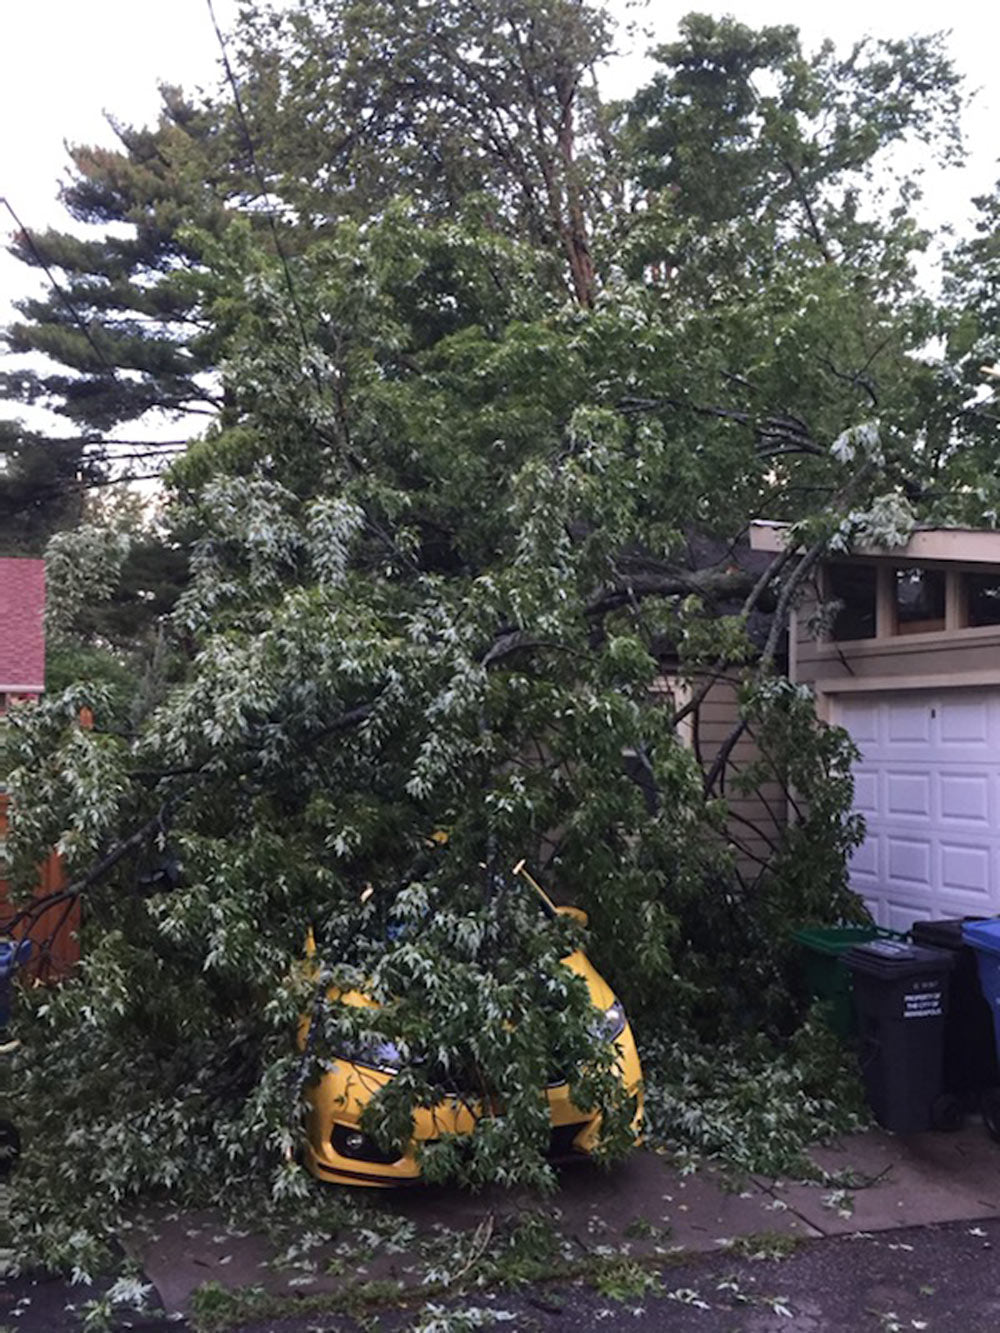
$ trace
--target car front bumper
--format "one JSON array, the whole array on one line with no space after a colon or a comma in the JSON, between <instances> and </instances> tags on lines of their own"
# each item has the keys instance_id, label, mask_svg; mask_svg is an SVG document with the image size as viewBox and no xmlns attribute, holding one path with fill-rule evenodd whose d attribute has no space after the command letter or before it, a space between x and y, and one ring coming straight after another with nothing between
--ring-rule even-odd
<instances>
[{"instance_id":1,"label":"car front bumper","mask_svg":"<svg viewBox=\"0 0 1000 1333\"><path fill-rule=\"evenodd\" d=\"M308 1110L304 1163L317 1179L348 1185L383 1188L419 1183L422 1175L419 1159L420 1145L450 1136L471 1134L482 1111L457 1096L448 1098L432 1108L419 1108L414 1114L413 1135L402 1154L394 1158L380 1149L361 1129L361 1118L371 1099L394 1077L391 1073L375 1070L346 1061L338 1061L307 1094ZM600 1138L601 1119L600 1112L582 1113L570 1100L569 1084L561 1083L545 1090L552 1125L548 1156L554 1163L592 1154ZM633 1129L637 1139L641 1131L642 1105L642 1071L631 1032L628 1026L616 1041L619 1053L619 1073L624 1087L638 1100Z\"/></svg>"}]
</instances>

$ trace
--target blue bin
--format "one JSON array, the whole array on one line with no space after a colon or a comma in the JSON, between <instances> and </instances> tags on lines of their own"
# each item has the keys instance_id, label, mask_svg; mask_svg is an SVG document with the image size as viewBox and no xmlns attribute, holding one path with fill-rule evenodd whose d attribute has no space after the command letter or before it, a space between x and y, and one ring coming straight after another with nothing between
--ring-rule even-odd
<instances>
[{"instance_id":1,"label":"blue bin","mask_svg":"<svg viewBox=\"0 0 1000 1333\"><path fill-rule=\"evenodd\" d=\"M9 940L0 940L0 1032L8 1026L10 1018L13 978L17 968L27 962L31 951L31 944L29 940L16 941Z\"/></svg>"},{"instance_id":2,"label":"blue bin","mask_svg":"<svg viewBox=\"0 0 1000 1333\"><path fill-rule=\"evenodd\" d=\"M993 1018L994 1041L1000 1058L1000 920L996 919L962 922L962 940L975 950L981 988Z\"/></svg>"}]
</instances>

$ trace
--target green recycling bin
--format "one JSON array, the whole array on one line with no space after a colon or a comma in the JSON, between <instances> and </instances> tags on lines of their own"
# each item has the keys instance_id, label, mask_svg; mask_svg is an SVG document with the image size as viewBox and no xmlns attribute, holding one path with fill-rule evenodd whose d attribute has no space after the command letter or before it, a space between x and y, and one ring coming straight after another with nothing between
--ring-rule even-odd
<instances>
[{"instance_id":1,"label":"green recycling bin","mask_svg":"<svg viewBox=\"0 0 1000 1333\"><path fill-rule=\"evenodd\" d=\"M811 996L826 1005L828 1023L832 1031L844 1041L855 1035L857 1028L853 997L852 973L843 965L843 956L852 946L880 939L905 941L908 936L892 930L872 925L840 925L802 928L794 932L793 938L801 946L803 974L806 986Z\"/></svg>"}]
</instances>

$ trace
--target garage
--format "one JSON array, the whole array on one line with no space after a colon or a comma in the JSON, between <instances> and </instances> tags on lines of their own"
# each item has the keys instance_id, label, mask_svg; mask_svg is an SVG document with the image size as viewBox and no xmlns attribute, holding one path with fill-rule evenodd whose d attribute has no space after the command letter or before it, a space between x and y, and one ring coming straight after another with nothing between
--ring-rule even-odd
<instances>
[{"instance_id":1,"label":"garage","mask_svg":"<svg viewBox=\"0 0 1000 1333\"><path fill-rule=\"evenodd\" d=\"M864 897L879 924L905 930L914 920L1000 912L1000 688L946 688L934 690L904 689L894 692L841 696L834 701L833 718L849 732L862 754L855 767L855 809L866 818L867 837L852 859L851 885Z\"/></svg>"},{"instance_id":2,"label":"garage","mask_svg":"<svg viewBox=\"0 0 1000 1333\"><path fill-rule=\"evenodd\" d=\"M882 926L905 930L917 919L946 919L969 915L1000 915L1000 530L922 527L892 548L864 547L830 553L818 566L794 613L789 634L789 675L814 695L819 718L846 728L862 754L854 767L855 809L866 820L867 836L850 861L850 881ZM754 523L750 542L755 551L784 551L788 530L782 523Z\"/></svg>"}]
</instances>

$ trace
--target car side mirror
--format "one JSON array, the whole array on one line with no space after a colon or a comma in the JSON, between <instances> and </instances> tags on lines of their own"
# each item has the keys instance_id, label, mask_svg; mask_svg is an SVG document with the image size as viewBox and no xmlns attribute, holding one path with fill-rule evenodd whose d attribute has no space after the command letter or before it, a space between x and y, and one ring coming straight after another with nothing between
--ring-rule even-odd
<instances>
[{"instance_id":1,"label":"car side mirror","mask_svg":"<svg viewBox=\"0 0 1000 1333\"><path fill-rule=\"evenodd\" d=\"M567 905L558 905L556 908L557 913L573 920L585 927L589 925L589 917L586 911L578 907Z\"/></svg>"}]
</instances>

